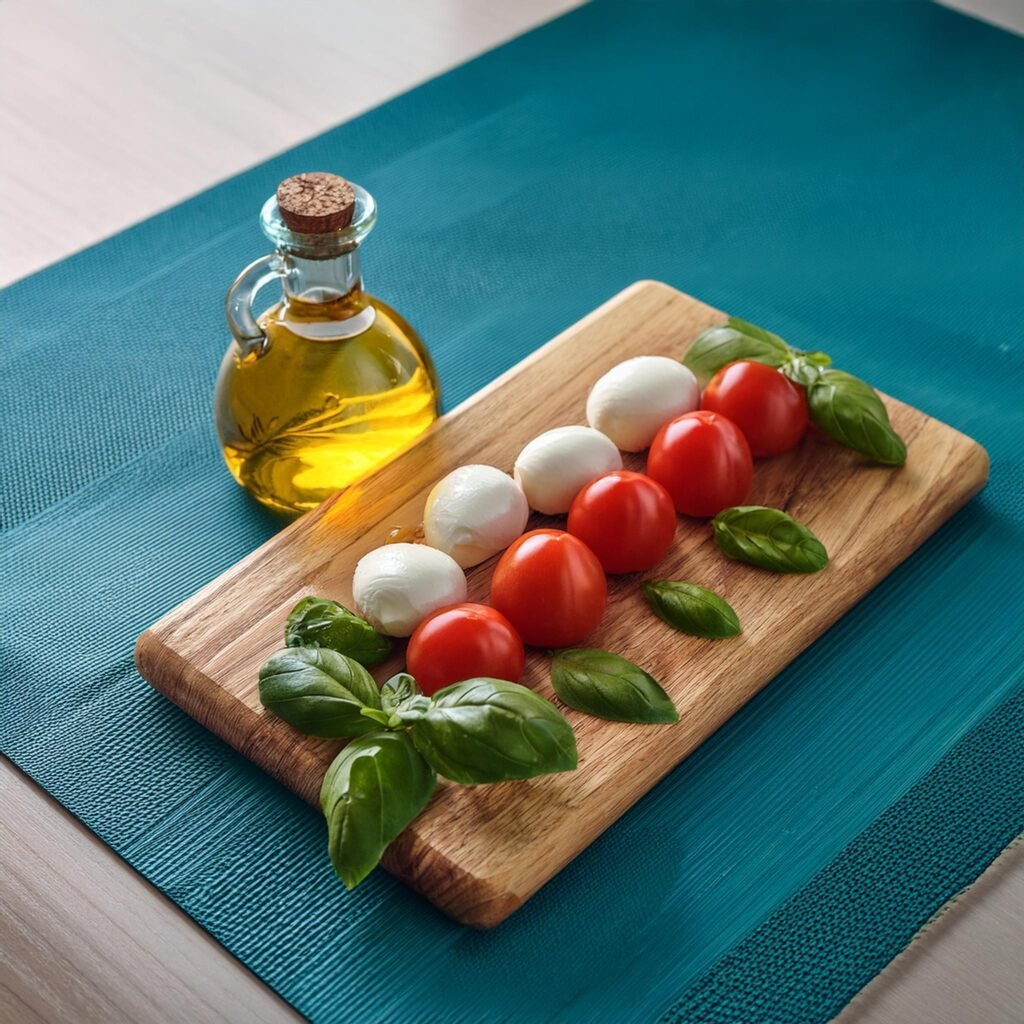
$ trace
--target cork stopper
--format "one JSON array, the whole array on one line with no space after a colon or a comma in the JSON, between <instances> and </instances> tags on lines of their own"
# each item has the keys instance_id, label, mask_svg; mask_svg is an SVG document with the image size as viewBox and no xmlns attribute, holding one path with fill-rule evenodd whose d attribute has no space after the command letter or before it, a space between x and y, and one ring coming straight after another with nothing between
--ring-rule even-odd
<instances>
[{"instance_id":1,"label":"cork stopper","mask_svg":"<svg viewBox=\"0 0 1024 1024\"><path fill-rule=\"evenodd\" d=\"M276 198L282 219L292 231L305 234L317 234L336 231L349 226L352 222L355 209L355 196L351 184L339 175L323 172L311 172L293 176L282 181L276 191Z\"/></svg>"}]
</instances>

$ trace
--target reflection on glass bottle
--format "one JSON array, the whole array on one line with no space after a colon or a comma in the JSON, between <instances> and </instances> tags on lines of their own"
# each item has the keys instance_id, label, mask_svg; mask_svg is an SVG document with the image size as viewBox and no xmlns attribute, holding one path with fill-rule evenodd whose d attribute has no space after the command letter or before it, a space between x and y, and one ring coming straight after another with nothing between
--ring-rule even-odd
<instances>
[{"instance_id":1,"label":"reflection on glass bottle","mask_svg":"<svg viewBox=\"0 0 1024 1024\"><path fill-rule=\"evenodd\" d=\"M277 249L242 272L227 294L227 317L234 339L223 359L214 396L217 431L227 463L234 477L267 507L293 514L311 509L396 453L425 430L438 415L439 393L429 355L415 331L398 313L362 290L357 247L375 223L376 207L370 194L334 175L308 174L286 180L264 206L260 224ZM256 319L250 308L255 291L272 280L281 281L283 299Z\"/></svg>"}]
</instances>

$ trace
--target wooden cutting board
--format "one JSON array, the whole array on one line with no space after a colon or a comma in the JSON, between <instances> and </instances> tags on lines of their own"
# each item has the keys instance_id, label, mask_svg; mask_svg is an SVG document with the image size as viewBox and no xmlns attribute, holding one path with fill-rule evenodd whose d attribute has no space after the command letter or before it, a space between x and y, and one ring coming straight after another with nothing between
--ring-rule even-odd
<instances>
[{"instance_id":1,"label":"wooden cutting board","mask_svg":"<svg viewBox=\"0 0 1024 1024\"><path fill-rule=\"evenodd\" d=\"M662 682L680 709L680 722L663 727L610 723L563 708L577 735L580 757L577 771L528 781L470 788L442 782L430 804L388 851L383 865L457 920L483 929L500 923L701 743L985 484L989 460L978 443L911 407L886 398L894 426L908 444L908 463L899 470L879 467L811 432L798 450L758 464L750 502L783 508L815 530L832 556L828 568L814 575L774 575L727 559L717 551L707 522L680 519L675 547L650 576L698 582L722 594L738 610L743 636L722 642L690 638L670 629L648 610L635 575L611 579L608 613L587 645L609 649L638 662ZM440 477L461 464L484 462L509 470L522 444L549 427L584 422L585 398L592 383L611 366L632 355L659 354L680 357L698 333L725 315L657 281L637 282L447 415L396 460L304 516L156 623L140 637L135 658L144 677L212 731L304 798L317 804L320 782L340 743L305 737L262 709L257 692L258 667L282 642L288 610L310 592L351 604L350 578L357 559L383 542L390 529L418 525L427 492ZM532 653L523 682L553 700L545 655ZM492 561L469 571L470 600L486 600ZM400 654L374 674L382 680L402 666ZM627 468L642 468L643 456L626 456ZM537 515L530 527L557 522Z\"/></svg>"}]
</instances>

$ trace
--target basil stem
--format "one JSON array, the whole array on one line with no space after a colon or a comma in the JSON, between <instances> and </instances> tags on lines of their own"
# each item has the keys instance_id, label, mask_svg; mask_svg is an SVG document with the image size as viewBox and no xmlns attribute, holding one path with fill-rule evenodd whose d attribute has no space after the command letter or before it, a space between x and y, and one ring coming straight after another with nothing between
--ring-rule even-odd
<instances>
[{"instance_id":1,"label":"basil stem","mask_svg":"<svg viewBox=\"0 0 1024 1024\"><path fill-rule=\"evenodd\" d=\"M775 367L782 366L791 356L793 350L779 337L736 318L730 318L726 324L713 327L701 332L692 344L682 362L700 378L707 379L724 366L738 360L751 360Z\"/></svg>"},{"instance_id":2,"label":"basil stem","mask_svg":"<svg viewBox=\"0 0 1024 1024\"><path fill-rule=\"evenodd\" d=\"M678 721L678 713L671 699L653 677L634 664L610 652L594 649L578 648L560 650L552 659L552 681L555 692L570 707L604 719L636 723L666 724Z\"/></svg>"},{"instance_id":3,"label":"basil stem","mask_svg":"<svg viewBox=\"0 0 1024 1024\"><path fill-rule=\"evenodd\" d=\"M365 717L378 724L379 727L387 728L391 728L392 714L386 710L369 707L361 707L360 714Z\"/></svg>"},{"instance_id":4,"label":"basil stem","mask_svg":"<svg viewBox=\"0 0 1024 1024\"><path fill-rule=\"evenodd\" d=\"M270 657L259 670L259 698L265 707L302 732L319 737L336 738L356 736L378 729L379 725L360 714L363 708L381 709L381 702L375 681L361 664L329 648L284 648Z\"/></svg>"},{"instance_id":5,"label":"basil stem","mask_svg":"<svg viewBox=\"0 0 1024 1024\"><path fill-rule=\"evenodd\" d=\"M411 723L411 735L418 750L438 773L456 782L468 785L529 778L539 775L575 769L577 762L576 742L571 726L552 704L525 687L497 679L477 678L454 684L440 691L424 706L401 709L396 713L405 723Z\"/></svg>"},{"instance_id":6,"label":"basil stem","mask_svg":"<svg viewBox=\"0 0 1024 1024\"><path fill-rule=\"evenodd\" d=\"M811 366L822 367L827 367L831 366L831 357L825 353L820 351L807 350L798 352L796 358L801 359Z\"/></svg>"},{"instance_id":7,"label":"basil stem","mask_svg":"<svg viewBox=\"0 0 1024 1024\"><path fill-rule=\"evenodd\" d=\"M285 630L285 644L290 647L322 647L331 649L354 659L369 668L387 659L391 651L391 641L378 633L364 620L333 600L308 595L297 603L289 615Z\"/></svg>"},{"instance_id":8,"label":"basil stem","mask_svg":"<svg viewBox=\"0 0 1024 1024\"><path fill-rule=\"evenodd\" d=\"M889 465L902 465L907 457L905 444L892 428L886 408L877 393L865 382L840 370L824 368L806 385L810 417L831 437L839 443L881 463Z\"/></svg>"},{"instance_id":9,"label":"basil stem","mask_svg":"<svg viewBox=\"0 0 1024 1024\"><path fill-rule=\"evenodd\" d=\"M813 573L824 567L828 561L826 549L812 531L780 510L761 506L740 506L723 510L712 521L716 541L719 547L728 557L777 572Z\"/></svg>"},{"instance_id":10,"label":"basil stem","mask_svg":"<svg viewBox=\"0 0 1024 1024\"><path fill-rule=\"evenodd\" d=\"M348 890L364 879L379 861L385 849L425 807L435 789L436 775L415 748L406 732L374 732L355 739L344 747L329 767L320 790L320 804L327 821L329 854L335 871Z\"/></svg>"},{"instance_id":11,"label":"basil stem","mask_svg":"<svg viewBox=\"0 0 1024 1024\"><path fill-rule=\"evenodd\" d=\"M652 581L644 584L643 589L647 602L658 617L679 631L695 636L713 639L719 639L737 636L741 631L740 622L734 610L726 601L708 589L695 584L678 581Z\"/></svg>"}]
</instances>

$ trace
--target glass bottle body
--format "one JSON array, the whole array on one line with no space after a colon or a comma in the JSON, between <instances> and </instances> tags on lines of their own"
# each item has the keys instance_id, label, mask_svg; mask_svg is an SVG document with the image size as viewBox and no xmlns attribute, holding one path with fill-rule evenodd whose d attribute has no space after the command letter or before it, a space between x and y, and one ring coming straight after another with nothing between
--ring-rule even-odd
<instances>
[{"instance_id":1,"label":"glass bottle body","mask_svg":"<svg viewBox=\"0 0 1024 1024\"><path fill-rule=\"evenodd\" d=\"M439 396L435 373L428 354L416 332L398 313L362 289L356 248L311 259L298 245L282 248L279 243L277 257L258 261L240 276L242 303L248 303L257 287L275 277L282 282L283 298L246 327L247 304L240 318L232 317L233 290L228 297L228 318L235 336L222 361L215 392L216 426L224 457L235 479L266 506L289 515L309 510L398 452L422 433L438 415Z\"/></svg>"}]
</instances>

